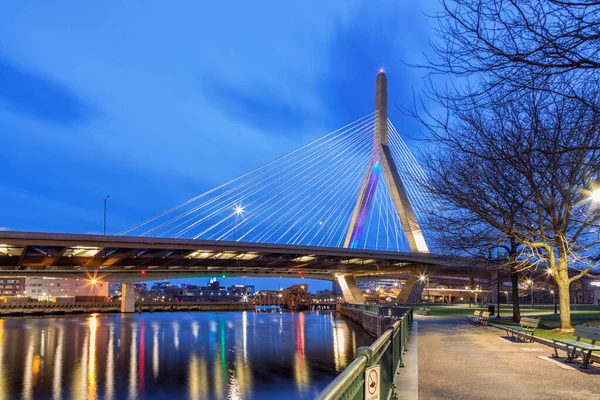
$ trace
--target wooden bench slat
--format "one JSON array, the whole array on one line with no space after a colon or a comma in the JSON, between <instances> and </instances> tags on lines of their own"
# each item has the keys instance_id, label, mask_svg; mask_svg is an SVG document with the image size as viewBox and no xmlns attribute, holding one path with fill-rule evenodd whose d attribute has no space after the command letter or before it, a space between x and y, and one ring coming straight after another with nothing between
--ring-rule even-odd
<instances>
[{"instance_id":1,"label":"wooden bench slat","mask_svg":"<svg viewBox=\"0 0 600 400\"><path fill-rule=\"evenodd\" d=\"M581 337L592 340L596 341L600 341L600 327L591 327L584 325L579 325L575 327L575 331L573 336L577 337Z\"/></svg>"},{"instance_id":2,"label":"wooden bench slat","mask_svg":"<svg viewBox=\"0 0 600 400\"><path fill-rule=\"evenodd\" d=\"M559 343L561 343L583 348L587 350L598 351L600 351L600 346L594 345L579 341L575 340L561 339L552 339L555 341Z\"/></svg>"}]
</instances>

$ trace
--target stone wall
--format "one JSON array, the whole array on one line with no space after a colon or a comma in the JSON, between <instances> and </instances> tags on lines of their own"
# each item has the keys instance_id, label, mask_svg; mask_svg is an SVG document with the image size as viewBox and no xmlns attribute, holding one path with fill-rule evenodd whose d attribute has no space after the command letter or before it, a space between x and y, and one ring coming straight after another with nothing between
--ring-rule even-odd
<instances>
[{"instance_id":1,"label":"stone wall","mask_svg":"<svg viewBox=\"0 0 600 400\"><path fill-rule=\"evenodd\" d=\"M377 338L385 332L387 326L393 324L391 317L383 317L378 315L355 309L340 304L339 310L342 315L357 323L368 333L373 337Z\"/></svg>"}]
</instances>

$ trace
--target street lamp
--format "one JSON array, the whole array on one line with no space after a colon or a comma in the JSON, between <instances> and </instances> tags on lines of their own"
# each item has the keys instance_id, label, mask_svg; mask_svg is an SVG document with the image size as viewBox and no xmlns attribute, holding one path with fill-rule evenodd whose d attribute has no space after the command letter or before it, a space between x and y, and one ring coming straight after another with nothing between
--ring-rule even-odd
<instances>
[{"instance_id":1,"label":"street lamp","mask_svg":"<svg viewBox=\"0 0 600 400\"><path fill-rule=\"evenodd\" d=\"M500 274L498 271L497 276L497 281L496 296L497 313L496 318L500 318Z\"/></svg>"},{"instance_id":2,"label":"street lamp","mask_svg":"<svg viewBox=\"0 0 600 400\"><path fill-rule=\"evenodd\" d=\"M104 199L100 200L104 203L104 229L103 231L105 236L106 234L107 216L107 201L110 197L108 194Z\"/></svg>"},{"instance_id":3,"label":"street lamp","mask_svg":"<svg viewBox=\"0 0 600 400\"><path fill-rule=\"evenodd\" d=\"M236 231L238 223L238 217L243 214L244 208L240 206L242 205L236 205L234 210L235 214L234 236L234 241L236 241Z\"/></svg>"},{"instance_id":4,"label":"street lamp","mask_svg":"<svg viewBox=\"0 0 600 400\"><path fill-rule=\"evenodd\" d=\"M554 290L551 290L551 293L553 297L554 305L554 313L557 314L558 312L557 307L556 294Z\"/></svg>"},{"instance_id":5,"label":"street lamp","mask_svg":"<svg viewBox=\"0 0 600 400\"><path fill-rule=\"evenodd\" d=\"M531 309L533 309L534 305L534 300L533 296L534 294L534 290L533 281L530 279L528 279L527 282L527 284L531 286Z\"/></svg>"},{"instance_id":6,"label":"street lamp","mask_svg":"<svg viewBox=\"0 0 600 400\"><path fill-rule=\"evenodd\" d=\"M430 307L430 301L429 282L429 275L426 276L422 275L419 278L421 282L425 282L426 280L427 290L427 305L429 309Z\"/></svg>"}]
</instances>

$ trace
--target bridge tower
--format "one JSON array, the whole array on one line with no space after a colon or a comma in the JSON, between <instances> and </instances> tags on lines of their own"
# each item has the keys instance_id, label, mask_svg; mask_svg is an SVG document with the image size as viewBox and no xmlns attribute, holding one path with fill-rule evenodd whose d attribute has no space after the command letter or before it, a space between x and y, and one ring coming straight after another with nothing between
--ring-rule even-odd
<instances>
[{"instance_id":1,"label":"bridge tower","mask_svg":"<svg viewBox=\"0 0 600 400\"><path fill-rule=\"evenodd\" d=\"M429 252L412 206L410 202L388 145L387 88L387 78L382 69L376 79L375 121L374 132L374 143L372 155L363 179L358 198L352 215L344 244L345 248L357 248L362 238L363 229L373 202L374 194L379 181L384 180L390 192L394 205L412 252Z\"/></svg>"},{"instance_id":2,"label":"bridge tower","mask_svg":"<svg viewBox=\"0 0 600 400\"><path fill-rule=\"evenodd\" d=\"M357 248L362 238L363 229L373 202L376 187L382 180L386 183L401 223L411 251L429 253L428 248L394 160L388 145L387 86L387 78L382 68L376 79L375 119L374 126L374 143L372 155L363 179L360 191L350 221L344 244L345 248ZM398 297L399 302L419 302L424 283L419 280L418 271L413 271ZM346 299L352 303L364 303L364 298L352 276L339 276L338 281Z\"/></svg>"}]
</instances>

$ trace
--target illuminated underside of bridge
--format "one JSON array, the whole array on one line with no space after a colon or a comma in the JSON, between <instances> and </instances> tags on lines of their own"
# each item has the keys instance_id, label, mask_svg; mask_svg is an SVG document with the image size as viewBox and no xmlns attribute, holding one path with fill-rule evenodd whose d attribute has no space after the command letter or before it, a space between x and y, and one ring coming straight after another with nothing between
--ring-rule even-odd
<instances>
[{"instance_id":1,"label":"illuminated underside of bridge","mask_svg":"<svg viewBox=\"0 0 600 400\"><path fill-rule=\"evenodd\" d=\"M180 239L92 235L16 232L0 231L0 276L93 277L111 281L128 282L165 278L219 276L301 277L332 280L338 275L367 276L402 274L417 271L432 273L438 271L456 276L489 276L489 264L427 253L379 251L337 248Z\"/></svg>"}]
</instances>

